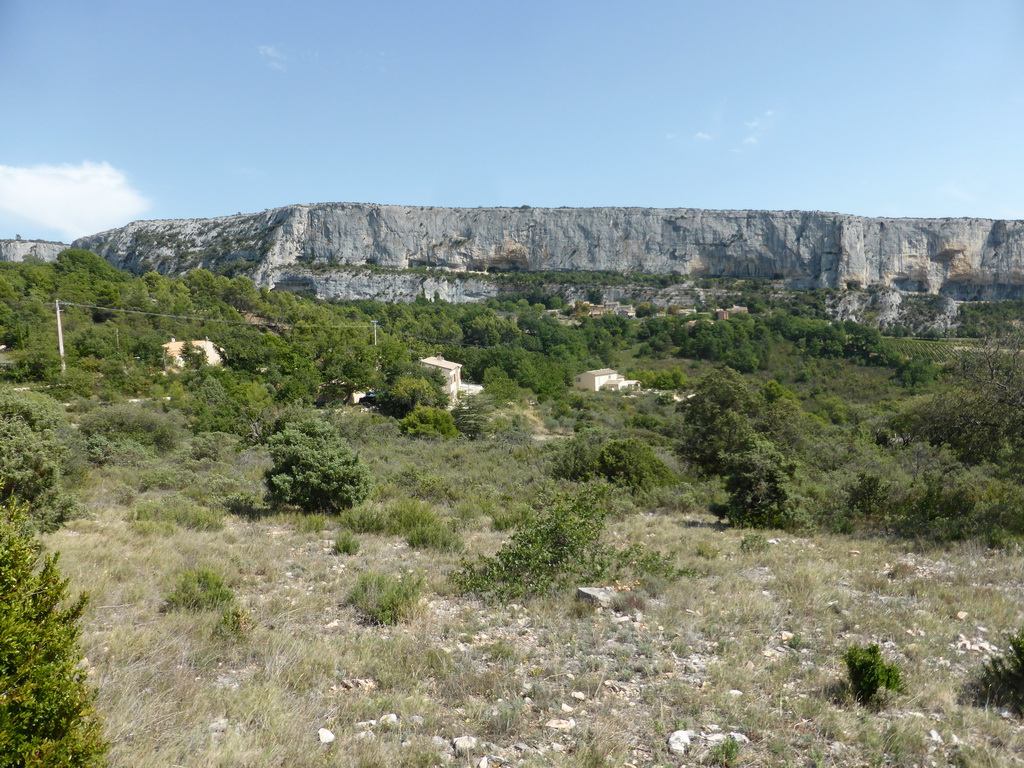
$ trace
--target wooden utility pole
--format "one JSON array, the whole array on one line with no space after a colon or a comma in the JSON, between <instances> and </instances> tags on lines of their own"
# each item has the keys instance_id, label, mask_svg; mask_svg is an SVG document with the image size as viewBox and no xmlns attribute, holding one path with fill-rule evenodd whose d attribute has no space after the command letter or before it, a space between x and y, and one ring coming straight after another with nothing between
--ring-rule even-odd
<instances>
[{"instance_id":1,"label":"wooden utility pole","mask_svg":"<svg viewBox=\"0 0 1024 768\"><path fill-rule=\"evenodd\" d=\"M56 316L59 352L61 364L61 369L62 373L66 373L66 366L64 346L63 337L61 317L60 301L55 299Z\"/></svg>"}]
</instances>

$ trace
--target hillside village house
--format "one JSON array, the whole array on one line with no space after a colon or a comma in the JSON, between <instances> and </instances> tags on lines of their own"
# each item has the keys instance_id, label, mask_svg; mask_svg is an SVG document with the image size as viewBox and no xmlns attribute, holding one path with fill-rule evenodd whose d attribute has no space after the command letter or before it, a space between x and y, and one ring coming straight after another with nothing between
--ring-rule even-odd
<instances>
[{"instance_id":1,"label":"hillside village house","mask_svg":"<svg viewBox=\"0 0 1024 768\"><path fill-rule=\"evenodd\" d=\"M458 398L459 391L462 385L461 378L461 373L462 365L454 362L445 360L441 355L434 357L428 357L420 359L420 363L427 367L440 370L445 381L444 390L448 395L450 402L455 402Z\"/></svg>"},{"instance_id":2,"label":"hillside village house","mask_svg":"<svg viewBox=\"0 0 1024 768\"><path fill-rule=\"evenodd\" d=\"M597 369L584 372L575 376L573 385L577 388L593 391L608 390L617 391L638 388L640 381L626 379L614 369Z\"/></svg>"},{"instance_id":3,"label":"hillside village house","mask_svg":"<svg viewBox=\"0 0 1024 768\"><path fill-rule=\"evenodd\" d=\"M162 345L168 367L184 368L184 352L190 345L193 349L203 352L205 365L218 366L222 364L222 357L218 348L210 340L177 341L172 337L171 341Z\"/></svg>"}]
</instances>

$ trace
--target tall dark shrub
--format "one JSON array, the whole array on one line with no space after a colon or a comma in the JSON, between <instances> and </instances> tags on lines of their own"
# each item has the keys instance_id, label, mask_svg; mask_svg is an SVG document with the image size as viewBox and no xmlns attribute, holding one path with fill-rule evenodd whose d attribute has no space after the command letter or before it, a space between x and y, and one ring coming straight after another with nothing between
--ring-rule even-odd
<instances>
[{"instance_id":1,"label":"tall dark shrub","mask_svg":"<svg viewBox=\"0 0 1024 768\"><path fill-rule=\"evenodd\" d=\"M68 604L68 581L60 577L57 554L46 557L38 568L40 544L27 533L27 520L23 509L10 503L0 509L0 756L4 765L46 768L81 768L101 765L106 748L93 706L94 693L86 683L86 671L79 666L83 656L78 646L79 620L88 599L83 595Z\"/></svg>"},{"instance_id":2,"label":"tall dark shrub","mask_svg":"<svg viewBox=\"0 0 1024 768\"><path fill-rule=\"evenodd\" d=\"M270 500L275 503L296 505L308 512L335 513L359 503L369 495L372 483L369 471L332 426L316 419L306 419L285 427L283 431L271 437L268 444L274 465L265 475Z\"/></svg>"}]
</instances>

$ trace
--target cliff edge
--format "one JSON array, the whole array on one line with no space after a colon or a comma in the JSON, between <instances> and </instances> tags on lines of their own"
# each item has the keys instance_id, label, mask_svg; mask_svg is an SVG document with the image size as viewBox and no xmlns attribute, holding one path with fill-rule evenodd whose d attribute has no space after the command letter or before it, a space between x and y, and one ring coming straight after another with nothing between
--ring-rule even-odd
<instances>
[{"instance_id":1,"label":"cliff edge","mask_svg":"<svg viewBox=\"0 0 1024 768\"><path fill-rule=\"evenodd\" d=\"M504 270L543 271L604 271L783 280L792 288L892 287L904 291L941 294L960 301L1024 297L1024 221L973 219L925 219L869 218L834 213L631 208L441 208L338 203L289 206L259 213L198 220L142 221L74 241L74 246L94 250L117 266L137 273L152 270L177 275L199 267L252 277L258 284L269 287L300 284L329 299L349 281L339 279L339 269L367 266L396 270L423 266L461 272Z\"/></svg>"},{"instance_id":2,"label":"cliff edge","mask_svg":"<svg viewBox=\"0 0 1024 768\"><path fill-rule=\"evenodd\" d=\"M36 258L45 262L53 262L62 251L70 247L66 244L46 241L20 240L13 240L5 239L0 241L0 261L11 262L21 262L28 258Z\"/></svg>"}]
</instances>

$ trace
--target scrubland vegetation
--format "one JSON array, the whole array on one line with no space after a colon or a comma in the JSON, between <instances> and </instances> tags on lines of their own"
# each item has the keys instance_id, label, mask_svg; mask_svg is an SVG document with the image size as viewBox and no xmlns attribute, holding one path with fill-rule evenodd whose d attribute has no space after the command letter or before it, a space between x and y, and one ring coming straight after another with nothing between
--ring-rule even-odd
<instances>
[{"instance_id":1,"label":"scrubland vegetation","mask_svg":"<svg viewBox=\"0 0 1024 768\"><path fill-rule=\"evenodd\" d=\"M828 322L820 293L780 295L751 283L734 287L753 312L715 323L676 315L587 319L557 296L512 297L485 305L322 303L198 271L180 279L122 274L88 252L68 251L54 264L0 265L0 339L12 364L0 373L0 501L5 507L0 616L0 754L35 755L13 765L210 766L410 765L643 766L1010 765L1024 760L1021 694L1024 563L1024 354L1017 326L1001 306L970 308L965 318L990 335L975 342L893 340L866 326ZM485 390L448 411L438 381L416 362L431 353L457 361ZM646 383L642 393L583 392L569 387L574 373L608 365ZM187 353L184 368L167 370L161 345L172 338L213 340L224 351L223 367ZM22 685L31 674L78 707L50 733L32 730L32 706L49 707L43 688ZM26 664L26 647L1 645L41 617L50 622L33 647L53 649L53 663ZM47 583L53 599L24 610L25 568ZM57 357L53 301L62 300L67 371ZM576 599L579 586L612 588L602 605ZM33 536L61 559L35 566ZM371 404L343 405L354 391L371 392Z\"/></svg>"}]
</instances>

